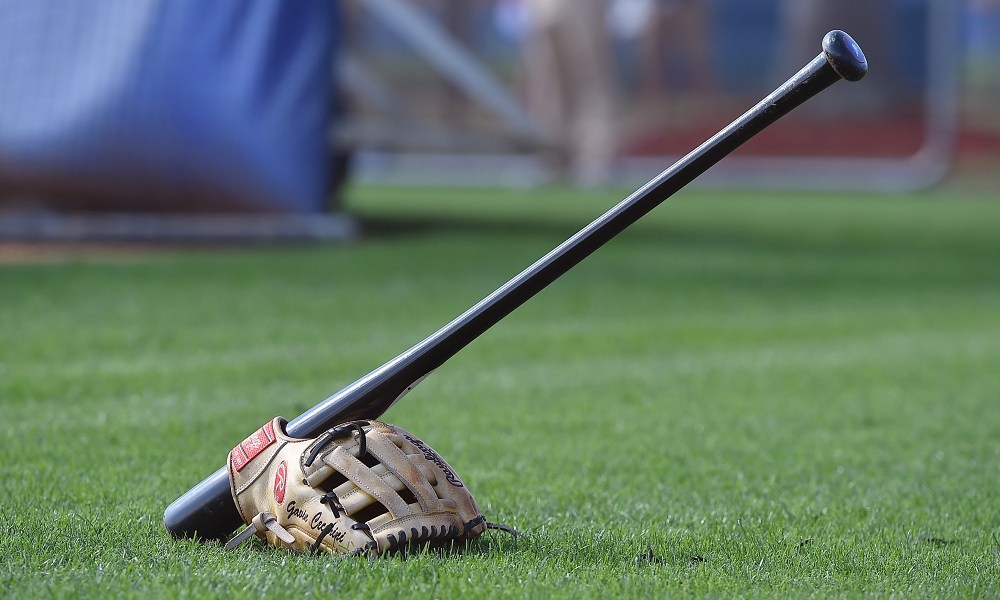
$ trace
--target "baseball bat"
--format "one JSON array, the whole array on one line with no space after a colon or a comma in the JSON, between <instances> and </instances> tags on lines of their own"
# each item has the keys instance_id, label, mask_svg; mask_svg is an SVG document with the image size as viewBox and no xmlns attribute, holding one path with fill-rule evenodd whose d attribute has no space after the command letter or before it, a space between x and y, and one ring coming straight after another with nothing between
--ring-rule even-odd
<instances>
[{"instance_id":1,"label":"baseball bat","mask_svg":"<svg viewBox=\"0 0 1000 600\"><path fill-rule=\"evenodd\" d=\"M743 115L509 281L433 334L383 365L303 413L288 424L286 433L299 438L314 437L333 426L346 421L377 418L430 373L495 324L607 242L755 135L804 102L839 80L858 81L865 75L868 67L864 54L854 40L842 31L837 30L827 33L822 42L822 52L795 75ZM205 540L222 540L243 523L230 494L227 471L224 466L173 502L164 513L164 525L174 537L194 537Z\"/></svg>"}]
</instances>

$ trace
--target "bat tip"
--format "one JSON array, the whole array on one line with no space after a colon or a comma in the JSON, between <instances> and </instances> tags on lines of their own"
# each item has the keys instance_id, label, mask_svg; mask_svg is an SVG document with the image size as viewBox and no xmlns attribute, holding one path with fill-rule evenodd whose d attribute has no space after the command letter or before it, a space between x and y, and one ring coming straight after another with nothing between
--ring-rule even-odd
<instances>
[{"instance_id":1,"label":"bat tip","mask_svg":"<svg viewBox=\"0 0 1000 600\"><path fill-rule=\"evenodd\" d=\"M834 70L844 79L848 81L857 81L863 78L868 71L868 64L865 56L859 45L846 32L839 30L835 30L827 33L822 42L823 51L827 60Z\"/></svg>"}]
</instances>

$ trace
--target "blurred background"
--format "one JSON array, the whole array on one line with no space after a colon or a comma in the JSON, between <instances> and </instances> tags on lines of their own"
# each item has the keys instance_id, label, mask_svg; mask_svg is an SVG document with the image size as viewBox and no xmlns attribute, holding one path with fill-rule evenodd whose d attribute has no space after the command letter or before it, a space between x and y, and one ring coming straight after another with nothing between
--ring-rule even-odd
<instances>
[{"instance_id":1,"label":"blurred background","mask_svg":"<svg viewBox=\"0 0 1000 600\"><path fill-rule=\"evenodd\" d=\"M340 238L358 235L343 196L349 183L406 185L575 186L633 186L644 182L737 116L817 54L822 33L838 27L854 35L868 56L872 71L862 85L837 86L809 103L699 180L698 185L808 189L917 190L960 177L991 180L1000 154L1000 0L875 0L863 3L810 0L314 0L256 2L176 0L93 0L82 2L0 0L0 236L6 239L171 237Z\"/></svg>"}]
</instances>

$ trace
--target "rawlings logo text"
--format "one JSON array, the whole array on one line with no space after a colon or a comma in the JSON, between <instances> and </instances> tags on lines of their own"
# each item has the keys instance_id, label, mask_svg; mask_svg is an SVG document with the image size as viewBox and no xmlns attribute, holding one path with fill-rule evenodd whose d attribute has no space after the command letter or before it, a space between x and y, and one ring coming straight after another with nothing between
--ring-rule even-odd
<instances>
[{"instance_id":1,"label":"rawlings logo text","mask_svg":"<svg viewBox=\"0 0 1000 600\"><path fill-rule=\"evenodd\" d=\"M454 486L459 487L464 487L464 485L453 471L435 451L427 446L421 440L405 435L403 436L421 451L426 459L436 465L445 475L445 479Z\"/></svg>"}]
</instances>

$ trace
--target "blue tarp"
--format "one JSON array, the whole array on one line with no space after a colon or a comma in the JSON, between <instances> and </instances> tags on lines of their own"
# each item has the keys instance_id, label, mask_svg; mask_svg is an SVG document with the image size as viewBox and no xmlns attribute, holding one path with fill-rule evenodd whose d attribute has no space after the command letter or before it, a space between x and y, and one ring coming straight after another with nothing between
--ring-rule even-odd
<instances>
[{"instance_id":1,"label":"blue tarp","mask_svg":"<svg viewBox=\"0 0 1000 600\"><path fill-rule=\"evenodd\" d=\"M134 210L215 210L221 207L311 212L324 210L327 195L328 135L332 105L332 79L338 5L330 0L89 0L81 3L62 0L0 0L0 195L86 198L85 206L111 206Z\"/></svg>"}]
</instances>

